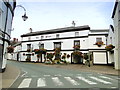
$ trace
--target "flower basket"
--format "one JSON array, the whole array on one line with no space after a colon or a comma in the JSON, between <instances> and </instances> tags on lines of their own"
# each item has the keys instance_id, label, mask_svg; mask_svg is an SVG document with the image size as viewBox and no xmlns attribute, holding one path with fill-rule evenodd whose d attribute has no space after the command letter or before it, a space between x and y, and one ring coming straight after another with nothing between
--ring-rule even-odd
<instances>
[{"instance_id":1,"label":"flower basket","mask_svg":"<svg viewBox=\"0 0 120 90\"><path fill-rule=\"evenodd\" d=\"M110 51L116 47L111 44L109 45L108 45L104 48L108 51Z\"/></svg>"},{"instance_id":2,"label":"flower basket","mask_svg":"<svg viewBox=\"0 0 120 90\"><path fill-rule=\"evenodd\" d=\"M54 55L53 53L47 53L47 59L51 60L51 62Z\"/></svg>"},{"instance_id":3,"label":"flower basket","mask_svg":"<svg viewBox=\"0 0 120 90\"><path fill-rule=\"evenodd\" d=\"M14 51L14 47L12 46L8 47L7 48L7 52L9 53L13 53Z\"/></svg>"},{"instance_id":4,"label":"flower basket","mask_svg":"<svg viewBox=\"0 0 120 90\"><path fill-rule=\"evenodd\" d=\"M30 52L31 50L32 49L27 49L27 52Z\"/></svg>"},{"instance_id":5,"label":"flower basket","mask_svg":"<svg viewBox=\"0 0 120 90\"><path fill-rule=\"evenodd\" d=\"M101 41L99 41L94 44L97 45L99 47L100 47L105 44Z\"/></svg>"},{"instance_id":6,"label":"flower basket","mask_svg":"<svg viewBox=\"0 0 120 90\"><path fill-rule=\"evenodd\" d=\"M43 49L34 49L35 54L46 54L46 49L45 49L41 48Z\"/></svg>"},{"instance_id":7,"label":"flower basket","mask_svg":"<svg viewBox=\"0 0 120 90\"><path fill-rule=\"evenodd\" d=\"M33 56L34 56L34 53L30 54Z\"/></svg>"},{"instance_id":8,"label":"flower basket","mask_svg":"<svg viewBox=\"0 0 120 90\"><path fill-rule=\"evenodd\" d=\"M76 50L79 50L80 49L80 45L75 45L72 47Z\"/></svg>"},{"instance_id":9,"label":"flower basket","mask_svg":"<svg viewBox=\"0 0 120 90\"><path fill-rule=\"evenodd\" d=\"M23 53L23 56L25 56L25 53Z\"/></svg>"},{"instance_id":10,"label":"flower basket","mask_svg":"<svg viewBox=\"0 0 120 90\"><path fill-rule=\"evenodd\" d=\"M67 58L70 58L70 56L71 55L67 54Z\"/></svg>"}]
</instances>

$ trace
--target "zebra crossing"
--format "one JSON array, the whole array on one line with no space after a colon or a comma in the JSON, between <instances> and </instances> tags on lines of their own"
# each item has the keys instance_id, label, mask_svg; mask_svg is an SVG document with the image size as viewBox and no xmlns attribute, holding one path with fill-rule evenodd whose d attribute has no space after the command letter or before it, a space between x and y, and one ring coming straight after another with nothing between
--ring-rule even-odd
<instances>
[{"instance_id":1,"label":"zebra crossing","mask_svg":"<svg viewBox=\"0 0 120 90\"><path fill-rule=\"evenodd\" d=\"M95 76L89 75L91 76L86 76L86 77L81 75L75 76L68 76L56 75L52 76L48 75L44 75L43 77L25 77L20 83L18 87L19 88L29 88L31 85L32 81L36 78L37 78L36 83L36 87L39 88L47 87L50 83L47 82L48 77L50 81L50 82L54 84L53 88L55 85L55 87L59 86L57 87L61 87L65 86L65 83L70 84L70 86L77 86L81 87L83 82L84 83L87 85L94 85L92 86L101 84L106 85L112 85L113 83L112 81L114 80L115 83L117 80L116 81L111 77L105 76L99 75L101 76Z\"/></svg>"}]
</instances>

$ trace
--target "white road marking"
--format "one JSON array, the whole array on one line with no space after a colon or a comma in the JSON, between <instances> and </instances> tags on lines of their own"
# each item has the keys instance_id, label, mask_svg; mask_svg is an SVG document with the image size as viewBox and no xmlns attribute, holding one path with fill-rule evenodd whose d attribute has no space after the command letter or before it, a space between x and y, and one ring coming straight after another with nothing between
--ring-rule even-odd
<instances>
[{"instance_id":1,"label":"white road marking","mask_svg":"<svg viewBox=\"0 0 120 90\"><path fill-rule=\"evenodd\" d=\"M21 84L20 84L18 88L28 88L32 79L31 78L27 78L23 80Z\"/></svg>"},{"instance_id":2,"label":"white road marking","mask_svg":"<svg viewBox=\"0 0 120 90\"><path fill-rule=\"evenodd\" d=\"M46 85L45 78L39 78L37 82L37 87L45 87Z\"/></svg>"},{"instance_id":3,"label":"white road marking","mask_svg":"<svg viewBox=\"0 0 120 90\"><path fill-rule=\"evenodd\" d=\"M108 82L104 80L91 76L90 78L91 78L102 83L107 84L113 84L110 82Z\"/></svg>"},{"instance_id":4,"label":"white road marking","mask_svg":"<svg viewBox=\"0 0 120 90\"><path fill-rule=\"evenodd\" d=\"M79 85L80 84L73 79L69 77L63 77L71 83L71 84L75 85Z\"/></svg>"},{"instance_id":5,"label":"white road marking","mask_svg":"<svg viewBox=\"0 0 120 90\"><path fill-rule=\"evenodd\" d=\"M46 77L52 76L50 75L43 75Z\"/></svg>"},{"instance_id":6,"label":"white road marking","mask_svg":"<svg viewBox=\"0 0 120 90\"><path fill-rule=\"evenodd\" d=\"M105 79L113 80L114 79L104 76L98 76Z\"/></svg>"},{"instance_id":7,"label":"white road marking","mask_svg":"<svg viewBox=\"0 0 120 90\"><path fill-rule=\"evenodd\" d=\"M57 85L55 86L63 86L63 84L59 79L58 77L54 77L52 78L53 82Z\"/></svg>"},{"instance_id":8,"label":"white road marking","mask_svg":"<svg viewBox=\"0 0 120 90\"><path fill-rule=\"evenodd\" d=\"M23 71L24 73L20 76L22 77L26 77L28 76L24 76L29 72Z\"/></svg>"},{"instance_id":9,"label":"white road marking","mask_svg":"<svg viewBox=\"0 0 120 90\"><path fill-rule=\"evenodd\" d=\"M54 75L57 76L63 76L59 74L56 74L58 75Z\"/></svg>"},{"instance_id":10,"label":"white road marking","mask_svg":"<svg viewBox=\"0 0 120 90\"><path fill-rule=\"evenodd\" d=\"M33 75L30 77L37 77L39 76Z\"/></svg>"},{"instance_id":11,"label":"white road marking","mask_svg":"<svg viewBox=\"0 0 120 90\"><path fill-rule=\"evenodd\" d=\"M81 76L77 77L79 79L89 84L98 84L96 83L86 79L83 77L79 77Z\"/></svg>"}]
</instances>

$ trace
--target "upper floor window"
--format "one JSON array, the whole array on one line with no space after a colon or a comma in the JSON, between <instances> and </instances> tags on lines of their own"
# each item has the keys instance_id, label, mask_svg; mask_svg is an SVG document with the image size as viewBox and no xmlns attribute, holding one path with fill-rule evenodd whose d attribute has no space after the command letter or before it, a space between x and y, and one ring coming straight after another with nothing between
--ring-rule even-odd
<instances>
[{"instance_id":1,"label":"upper floor window","mask_svg":"<svg viewBox=\"0 0 120 90\"><path fill-rule=\"evenodd\" d=\"M75 32L75 36L79 36L79 32Z\"/></svg>"},{"instance_id":2,"label":"upper floor window","mask_svg":"<svg viewBox=\"0 0 120 90\"><path fill-rule=\"evenodd\" d=\"M27 44L27 50L31 49L31 44Z\"/></svg>"},{"instance_id":3,"label":"upper floor window","mask_svg":"<svg viewBox=\"0 0 120 90\"><path fill-rule=\"evenodd\" d=\"M45 36L41 36L41 39L45 38L43 37Z\"/></svg>"},{"instance_id":4,"label":"upper floor window","mask_svg":"<svg viewBox=\"0 0 120 90\"><path fill-rule=\"evenodd\" d=\"M74 40L74 47L76 45L80 45L80 40Z\"/></svg>"},{"instance_id":5,"label":"upper floor window","mask_svg":"<svg viewBox=\"0 0 120 90\"><path fill-rule=\"evenodd\" d=\"M58 34L56 34L56 38L59 38L60 35Z\"/></svg>"},{"instance_id":6,"label":"upper floor window","mask_svg":"<svg viewBox=\"0 0 120 90\"><path fill-rule=\"evenodd\" d=\"M74 40L74 47L72 47L76 50L79 50L80 48L80 40Z\"/></svg>"},{"instance_id":7,"label":"upper floor window","mask_svg":"<svg viewBox=\"0 0 120 90\"><path fill-rule=\"evenodd\" d=\"M61 42L54 42L54 48L61 48Z\"/></svg>"},{"instance_id":8,"label":"upper floor window","mask_svg":"<svg viewBox=\"0 0 120 90\"><path fill-rule=\"evenodd\" d=\"M96 42L101 42L102 40L102 38L96 38Z\"/></svg>"}]
</instances>

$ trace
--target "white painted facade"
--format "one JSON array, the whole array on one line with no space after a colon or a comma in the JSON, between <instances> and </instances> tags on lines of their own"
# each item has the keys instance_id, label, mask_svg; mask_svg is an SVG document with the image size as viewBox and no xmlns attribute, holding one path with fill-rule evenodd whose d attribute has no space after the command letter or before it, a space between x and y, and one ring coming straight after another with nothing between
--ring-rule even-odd
<instances>
[{"instance_id":1,"label":"white painted facade","mask_svg":"<svg viewBox=\"0 0 120 90\"><path fill-rule=\"evenodd\" d=\"M108 55L105 49L106 45L107 36L109 31L108 29L95 30L85 29L75 30L73 29L75 28L88 27L90 26L83 26L79 27L70 27L74 30L72 31L69 31L69 27L63 29L68 29L68 31L57 33L53 33L49 34L46 30L46 33L41 35L41 32L37 35L33 33L37 33L38 32L26 33L29 34L34 34L35 35L24 36L22 38L21 45L21 51L19 51L19 61L26 61L27 56L22 54L30 54L34 53L35 52L32 52L35 49L39 49L39 43L44 44L44 48L47 49L47 53L50 52L55 52L53 51L54 47L54 42L61 42L61 50L62 56L65 53L69 54L70 56L73 51L74 51L73 46L74 46L74 42L75 40L79 40L80 42L80 51L83 53L89 53L91 57L90 59L93 63L94 64L111 64L112 62L108 60L107 55ZM102 42L103 40L103 45L100 46L102 47L98 47L96 44L95 46L96 40L96 38L101 38ZM33 56L31 55L31 61L37 61L37 57L35 53L34 55ZM27 52L27 44L31 44L31 50L32 48L31 52L28 52ZM72 57L66 60L69 61L71 63L73 62ZM48 30L51 32L55 30L63 30L59 28L60 29ZM42 59L41 63L42 61L43 63L45 59L43 54ZM59 34L59 37L56 37L57 34ZM43 30L42 33L44 32ZM16 48L18 47L17 45ZM26 35L25 33L24 35Z\"/></svg>"},{"instance_id":2,"label":"white painted facade","mask_svg":"<svg viewBox=\"0 0 120 90\"><path fill-rule=\"evenodd\" d=\"M6 67L7 53L6 47L8 47L10 39L11 30L13 17L14 13L14 9L16 5L16 4L15 0L11 0L9 1L3 2L3 0L0 0L0 72L3 72L4 71Z\"/></svg>"},{"instance_id":3,"label":"white painted facade","mask_svg":"<svg viewBox=\"0 0 120 90\"><path fill-rule=\"evenodd\" d=\"M115 35L115 48L114 57L115 65L115 69L120 69L120 59L119 54L120 56L120 0L116 0L114 7L112 18L114 23Z\"/></svg>"}]
</instances>

